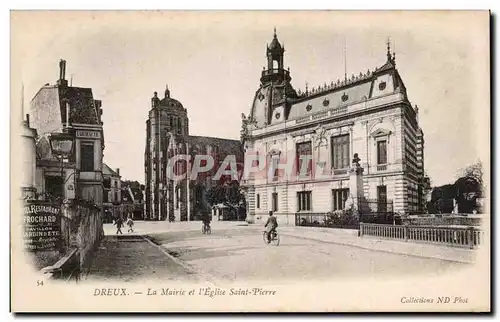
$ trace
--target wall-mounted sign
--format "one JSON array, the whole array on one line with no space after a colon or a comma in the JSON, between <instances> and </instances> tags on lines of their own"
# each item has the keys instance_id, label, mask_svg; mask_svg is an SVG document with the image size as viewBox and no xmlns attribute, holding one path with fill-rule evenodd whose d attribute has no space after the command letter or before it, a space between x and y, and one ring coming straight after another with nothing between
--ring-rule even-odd
<instances>
[{"instance_id":1,"label":"wall-mounted sign","mask_svg":"<svg viewBox=\"0 0 500 322\"><path fill-rule=\"evenodd\" d=\"M23 213L24 217L23 221L24 225L24 244L26 250L31 252L57 250L60 248L62 239L61 232L61 209L57 206L44 203L36 204L29 204L23 208Z\"/></svg>"},{"instance_id":2,"label":"wall-mounted sign","mask_svg":"<svg viewBox=\"0 0 500 322\"><path fill-rule=\"evenodd\" d=\"M81 130L77 130L76 132L76 136L80 138L86 138L99 139L101 138L101 134L99 131Z\"/></svg>"}]
</instances>

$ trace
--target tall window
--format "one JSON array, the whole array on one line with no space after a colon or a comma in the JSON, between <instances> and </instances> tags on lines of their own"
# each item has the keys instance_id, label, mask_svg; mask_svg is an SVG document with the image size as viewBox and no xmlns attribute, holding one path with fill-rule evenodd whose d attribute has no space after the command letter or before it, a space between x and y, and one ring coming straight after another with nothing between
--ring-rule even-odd
<instances>
[{"instance_id":1,"label":"tall window","mask_svg":"<svg viewBox=\"0 0 500 322\"><path fill-rule=\"evenodd\" d=\"M350 153L349 148L349 133L344 135L337 136L331 138L332 144L332 151L333 169L343 169L348 168L350 164L349 161L349 157Z\"/></svg>"},{"instance_id":2,"label":"tall window","mask_svg":"<svg viewBox=\"0 0 500 322\"><path fill-rule=\"evenodd\" d=\"M303 191L301 192L297 192L297 197L298 211L310 211L312 206L311 198L312 194L311 191Z\"/></svg>"},{"instance_id":3,"label":"tall window","mask_svg":"<svg viewBox=\"0 0 500 322\"><path fill-rule=\"evenodd\" d=\"M296 146L296 157L297 173L300 175L308 175L311 173L312 165L312 146L310 141L308 142L298 143ZM303 162L307 162L307 164L308 165L304 165L305 168L307 166L307 168L303 170ZM302 160L301 161L301 156L305 156L304 157ZM308 156L308 158L305 157L306 156Z\"/></svg>"},{"instance_id":4,"label":"tall window","mask_svg":"<svg viewBox=\"0 0 500 322\"><path fill-rule=\"evenodd\" d=\"M181 134L182 132L182 123L180 118L178 118L177 121L177 133Z\"/></svg>"},{"instance_id":5,"label":"tall window","mask_svg":"<svg viewBox=\"0 0 500 322\"><path fill-rule=\"evenodd\" d=\"M260 194L257 194L256 197L256 208L260 208Z\"/></svg>"},{"instance_id":6,"label":"tall window","mask_svg":"<svg viewBox=\"0 0 500 322\"><path fill-rule=\"evenodd\" d=\"M349 195L349 191L348 187L343 189L336 189L332 190L333 198L333 205L332 209L333 211L337 210L341 210L345 209L345 205Z\"/></svg>"},{"instance_id":7,"label":"tall window","mask_svg":"<svg viewBox=\"0 0 500 322\"><path fill-rule=\"evenodd\" d=\"M377 163L380 164L386 164L387 162L387 143L384 139L383 141L378 141L377 144Z\"/></svg>"},{"instance_id":8,"label":"tall window","mask_svg":"<svg viewBox=\"0 0 500 322\"><path fill-rule=\"evenodd\" d=\"M272 211L274 212L278 211L278 193L273 193L272 196Z\"/></svg>"},{"instance_id":9,"label":"tall window","mask_svg":"<svg viewBox=\"0 0 500 322\"><path fill-rule=\"evenodd\" d=\"M273 181L278 180L278 176L279 174L278 170L279 160L279 154L275 155L271 155L271 167L270 171L272 176L272 179Z\"/></svg>"},{"instance_id":10,"label":"tall window","mask_svg":"<svg viewBox=\"0 0 500 322\"><path fill-rule=\"evenodd\" d=\"M82 142L80 146L81 166L81 171L94 171L94 143L92 142Z\"/></svg>"},{"instance_id":11,"label":"tall window","mask_svg":"<svg viewBox=\"0 0 500 322\"><path fill-rule=\"evenodd\" d=\"M169 117L170 131L172 131L173 127L173 120L172 116Z\"/></svg>"},{"instance_id":12,"label":"tall window","mask_svg":"<svg viewBox=\"0 0 500 322\"><path fill-rule=\"evenodd\" d=\"M387 190L386 186L378 186L377 189L377 195L378 211L379 213L383 213L387 212Z\"/></svg>"}]
</instances>

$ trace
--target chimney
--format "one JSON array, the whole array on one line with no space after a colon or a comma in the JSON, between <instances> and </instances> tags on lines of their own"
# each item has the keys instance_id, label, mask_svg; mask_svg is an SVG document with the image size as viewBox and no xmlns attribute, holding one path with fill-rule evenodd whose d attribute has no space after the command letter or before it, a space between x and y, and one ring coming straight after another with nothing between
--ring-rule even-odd
<instances>
[{"instance_id":1,"label":"chimney","mask_svg":"<svg viewBox=\"0 0 500 322\"><path fill-rule=\"evenodd\" d=\"M120 169L118 168L116 168L116 172L119 176L120 174Z\"/></svg>"},{"instance_id":2,"label":"chimney","mask_svg":"<svg viewBox=\"0 0 500 322\"><path fill-rule=\"evenodd\" d=\"M67 86L68 84L67 80L65 79L66 65L66 61L62 59L61 59L59 63L60 71L59 79L57 82L58 85L63 86Z\"/></svg>"},{"instance_id":3,"label":"chimney","mask_svg":"<svg viewBox=\"0 0 500 322\"><path fill-rule=\"evenodd\" d=\"M26 121L27 127L30 127L30 115L28 114L26 114Z\"/></svg>"}]
</instances>

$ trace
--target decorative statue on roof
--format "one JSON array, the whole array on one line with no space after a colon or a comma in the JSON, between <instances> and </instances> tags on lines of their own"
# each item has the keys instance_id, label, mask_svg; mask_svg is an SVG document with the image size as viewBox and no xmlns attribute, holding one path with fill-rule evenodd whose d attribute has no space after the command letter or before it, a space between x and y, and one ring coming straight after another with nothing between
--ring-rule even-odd
<instances>
[{"instance_id":1,"label":"decorative statue on roof","mask_svg":"<svg viewBox=\"0 0 500 322\"><path fill-rule=\"evenodd\" d=\"M242 122L242 126L240 132L240 142L243 144L246 140L248 136L248 125L250 120L249 118L247 119L244 113L241 113Z\"/></svg>"}]
</instances>

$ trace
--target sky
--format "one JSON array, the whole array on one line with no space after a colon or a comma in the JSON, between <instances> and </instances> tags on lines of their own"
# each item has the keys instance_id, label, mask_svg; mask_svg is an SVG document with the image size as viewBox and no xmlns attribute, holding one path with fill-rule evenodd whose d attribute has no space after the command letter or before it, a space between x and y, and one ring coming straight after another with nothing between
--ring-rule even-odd
<instances>
[{"instance_id":1,"label":"sky","mask_svg":"<svg viewBox=\"0 0 500 322\"><path fill-rule=\"evenodd\" d=\"M119 168L122 178L144 182L145 125L154 90L162 97L167 83L173 98L179 100L188 111L191 135L210 136L238 139L241 127L241 113L248 115L263 67L266 63L266 44L271 42L274 28L285 51L284 67L290 67L293 87L304 90L307 81L310 88L342 78L346 67L348 75L373 70L386 62L386 43L388 36L396 53L397 68L405 84L410 101L419 107L419 123L425 135L425 168L434 186L449 183L456 179L458 170L481 159L489 169L489 121L490 117L489 32L488 12L338 12L334 11L284 12L166 12L97 11L91 12L30 12L11 13L11 101L12 117L21 117L21 89L24 84L24 103L26 111L30 100L45 83L55 84L59 74L59 59L67 60L66 74L73 86L92 87L95 99L102 100L105 143L104 160L111 168ZM344 42L347 55L344 66Z\"/></svg>"}]
</instances>

